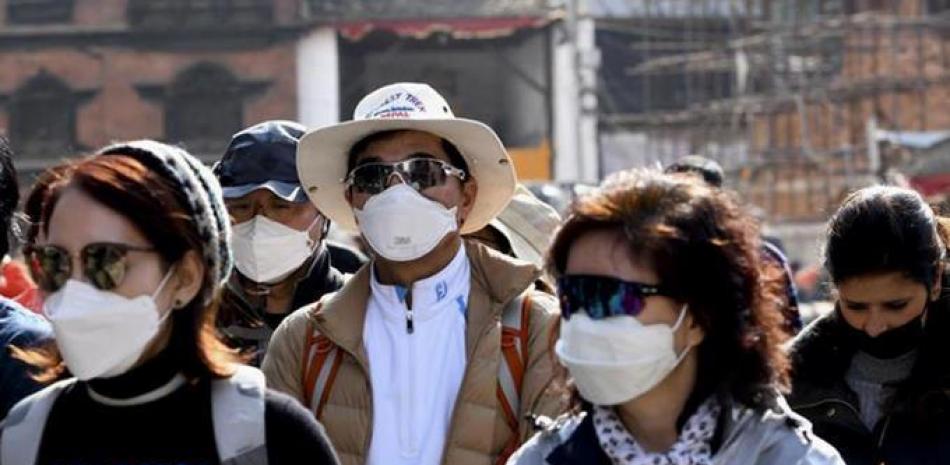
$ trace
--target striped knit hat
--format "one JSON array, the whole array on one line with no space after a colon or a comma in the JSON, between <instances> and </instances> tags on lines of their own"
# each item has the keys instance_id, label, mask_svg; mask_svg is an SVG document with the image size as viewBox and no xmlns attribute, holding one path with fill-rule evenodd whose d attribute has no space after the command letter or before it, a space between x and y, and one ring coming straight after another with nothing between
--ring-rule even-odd
<instances>
[{"instance_id":1,"label":"striped knit hat","mask_svg":"<svg viewBox=\"0 0 950 465\"><path fill-rule=\"evenodd\" d=\"M100 150L97 155L126 155L137 159L148 167L161 170L160 175L180 186L185 203L203 241L203 255L210 281L222 287L227 280L233 265L230 246L231 234L229 217L223 199L220 185L210 169L183 149L151 140L141 140L114 144ZM205 292L205 302L209 301L214 292Z\"/></svg>"}]
</instances>

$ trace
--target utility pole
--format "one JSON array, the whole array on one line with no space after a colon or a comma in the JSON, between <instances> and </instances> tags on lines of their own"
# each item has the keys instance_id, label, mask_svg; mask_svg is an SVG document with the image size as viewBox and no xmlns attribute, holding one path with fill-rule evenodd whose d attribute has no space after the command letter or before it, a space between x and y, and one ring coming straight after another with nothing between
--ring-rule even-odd
<instances>
[{"instance_id":1,"label":"utility pole","mask_svg":"<svg viewBox=\"0 0 950 465\"><path fill-rule=\"evenodd\" d=\"M573 181L596 182L600 177L600 156L598 148L598 100L596 87L600 62L600 54L595 41L595 21L588 8L586 0L566 0L566 17L558 37L552 40L555 72L554 93L554 129L555 149L554 174L557 181Z\"/></svg>"}]
</instances>

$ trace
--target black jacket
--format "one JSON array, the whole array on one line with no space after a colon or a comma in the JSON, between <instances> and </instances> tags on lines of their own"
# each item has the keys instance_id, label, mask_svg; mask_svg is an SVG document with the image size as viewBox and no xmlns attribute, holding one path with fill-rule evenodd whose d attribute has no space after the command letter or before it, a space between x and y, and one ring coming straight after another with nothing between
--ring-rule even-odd
<instances>
[{"instance_id":1,"label":"black jacket","mask_svg":"<svg viewBox=\"0 0 950 465\"><path fill-rule=\"evenodd\" d=\"M290 279L298 279L290 308L286 314L268 314L264 310L265 299L248 296L243 290L241 281L246 279L235 271L224 290L218 316L217 325L222 335L229 345L251 356L251 365L260 366L272 333L284 318L295 310L317 301L324 295L336 291L342 287L344 281L343 274L331 265L330 254L325 246L321 246L309 262L305 263Z\"/></svg>"},{"instance_id":2,"label":"black jacket","mask_svg":"<svg viewBox=\"0 0 950 465\"><path fill-rule=\"evenodd\" d=\"M881 464L950 465L950 372L947 361L950 353L944 350L950 345L950 335L947 331L946 316L931 310L924 339L918 349L918 357L910 377L898 386L897 394L885 405L882 417L871 431L861 421L858 397L847 385L844 377L858 348L840 313L836 311L815 321L793 341L791 352L793 375L792 393L788 397L791 408L812 422L815 434L827 441L838 450L849 465Z\"/></svg>"}]
</instances>

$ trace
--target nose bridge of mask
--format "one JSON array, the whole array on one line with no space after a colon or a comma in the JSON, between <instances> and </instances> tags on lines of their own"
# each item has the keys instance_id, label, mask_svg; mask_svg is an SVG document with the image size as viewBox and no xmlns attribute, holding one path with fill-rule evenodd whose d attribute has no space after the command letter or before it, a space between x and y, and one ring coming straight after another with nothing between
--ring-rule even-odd
<instances>
[{"instance_id":1,"label":"nose bridge of mask","mask_svg":"<svg viewBox=\"0 0 950 465\"><path fill-rule=\"evenodd\" d=\"M404 182L401 182L394 185L386 187L386 189L379 193L372 196L364 203L363 208L357 210L365 211L373 206L380 204L394 207L403 206L405 199L401 196L406 196L415 197L416 201L424 200L426 202L431 202L437 204L443 208L446 208L442 204L431 199Z\"/></svg>"},{"instance_id":2,"label":"nose bridge of mask","mask_svg":"<svg viewBox=\"0 0 950 465\"><path fill-rule=\"evenodd\" d=\"M611 363L634 358L641 359L652 355L643 347L658 348L669 344L670 350L674 350L675 334L685 320L688 305L683 305L675 322L672 326L666 323L644 324L636 317L626 316L595 320L583 313L579 313L566 322L562 334L574 339L573 344L586 344L589 354L599 353L598 358L606 356L614 359ZM677 363L684 357L690 348L686 347L677 357ZM661 356L661 352L657 351L653 356Z\"/></svg>"},{"instance_id":3,"label":"nose bridge of mask","mask_svg":"<svg viewBox=\"0 0 950 465\"><path fill-rule=\"evenodd\" d=\"M250 236L253 242L260 243L263 241L279 241L286 237L297 235L306 235L308 242L310 241L309 232L320 219L320 214L309 224L305 230L298 230L263 215L257 215L252 221Z\"/></svg>"},{"instance_id":4,"label":"nose bridge of mask","mask_svg":"<svg viewBox=\"0 0 950 465\"><path fill-rule=\"evenodd\" d=\"M612 364L625 364L632 360L641 360L646 357L652 357L660 354L654 349L666 344L665 340L673 338L669 326L664 324L644 325L635 318L626 316L603 319L591 319L585 314L578 314L563 323L561 339L565 342L563 355L585 363Z\"/></svg>"}]
</instances>

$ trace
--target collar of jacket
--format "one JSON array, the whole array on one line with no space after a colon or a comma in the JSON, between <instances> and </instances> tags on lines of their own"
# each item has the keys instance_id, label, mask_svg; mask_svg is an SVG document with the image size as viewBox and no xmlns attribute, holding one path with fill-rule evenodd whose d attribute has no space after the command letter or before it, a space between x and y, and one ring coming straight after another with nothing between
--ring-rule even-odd
<instances>
[{"instance_id":1,"label":"collar of jacket","mask_svg":"<svg viewBox=\"0 0 950 465\"><path fill-rule=\"evenodd\" d=\"M741 447L741 439L752 430L761 430L762 436L766 437L770 431L782 428L790 428L798 434L802 441L810 441L807 431L809 424L793 413L784 400L777 394L772 408L760 412L733 401L729 395L719 395L722 411L717 421L716 431L712 443L714 458L721 450ZM566 439L553 449L545 460L551 465L567 465L579 463L598 465L611 465L610 459L602 450L593 427L593 415L587 414L580 423Z\"/></svg>"},{"instance_id":2,"label":"collar of jacket","mask_svg":"<svg viewBox=\"0 0 950 465\"><path fill-rule=\"evenodd\" d=\"M857 349L845 326L847 324L837 309L817 319L800 332L791 343L790 357L792 365L792 371L795 375L796 381L804 381L825 387L832 387L837 381L842 380Z\"/></svg>"},{"instance_id":3,"label":"collar of jacket","mask_svg":"<svg viewBox=\"0 0 950 465\"><path fill-rule=\"evenodd\" d=\"M561 444L553 449L545 460L551 465L569 465L579 463L598 465L611 465L611 460L602 449L593 426L593 415L588 412L574 415L585 415L580 423ZM723 406L722 412L716 420L717 424L711 445L714 454L716 453L724 439L734 439L731 434L741 429L752 416L750 409L735 408L734 404L728 397L720 396L720 401Z\"/></svg>"},{"instance_id":4,"label":"collar of jacket","mask_svg":"<svg viewBox=\"0 0 950 465\"><path fill-rule=\"evenodd\" d=\"M602 449L597 438L593 425L593 415L587 414L566 441L554 448L546 458L546 462L551 465L569 465L581 463L593 465L611 465L611 460Z\"/></svg>"},{"instance_id":5,"label":"collar of jacket","mask_svg":"<svg viewBox=\"0 0 950 465\"><path fill-rule=\"evenodd\" d=\"M471 283L466 330L466 350L469 358L483 327L493 320L500 321L504 305L532 286L535 280L540 277L541 271L534 265L508 256L473 241L463 240L471 269ZM319 312L312 316L315 325L321 333L343 349L356 357L364 366L368 366L368 358L363 346L362 336L370 290L370 262L357 271L336 294L323 302Z\"/></svg>"},{"instance_id":6,"label":"collar of jacket","mask_svg":"<svg viewBox=\"0 0 950 465\"><path fill-rule=\"evenodd\" d=\"M831 402L841 402L848 405L846 421L855 430L867 430L859 420L857 395L848 387L844 377L857 348L849 336L844 319L837 310L820 318L808 326L792 341L790 353L793 377L792 391L788 397L789 402L796 410ZM899 391L890 408L892 413L898 412L911 413L917 422L941 417L950 403L950 369L946 363L939 366L928 365L926 369L938 374L931 382L936 385L918 386L912 391ZM922 406L921 401L927 402L927 406ZM922 369L915 365L914 370ZM917 363L922 363L919 357Z\"/></svg>"},{"instance_id":7,"label":"collar of jacket","mask_svg":"<svg viewBox=\"0 0 950 465\"><path fill-rule=\"evenodd\" d=\"M793 377L792 390L787 397L789 402L795 410L834 404L844 407L845 414L838 416L838 421L859 432L866 429L860 419L857 396L847 385L844 376L858 347L850 340L845 327L846 323L837 309L832 312L817 319L801 331L791 342L789 353Z\"/></svg>"}]
</instances>

